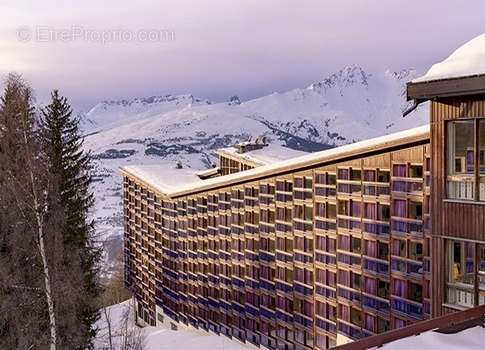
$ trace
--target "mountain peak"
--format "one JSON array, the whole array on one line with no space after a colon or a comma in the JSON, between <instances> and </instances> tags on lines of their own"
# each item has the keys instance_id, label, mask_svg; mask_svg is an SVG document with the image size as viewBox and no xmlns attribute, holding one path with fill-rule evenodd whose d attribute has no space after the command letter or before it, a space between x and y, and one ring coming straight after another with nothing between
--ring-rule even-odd
<instances>
[{"instance_id":1,"label":"mountain peak","mask_svg":"<svg viewBox=\"0 0 485 350\"><path fill-rule=\"evenodd\" d=\"M366 72L364 69L357 65L351 65L343 68L319 82L314 84L310 85L308 89L314 90L318 92L324 92L329 89L337 87L342 95L344 89L353 86L358 85L362 86L366 88L369 86L369 78L373 75Z\"/></svg>"},{"instance_id":2,"label":"mountain peak","mask_svg":"<svg viewBox=\"0 0 485 350\"><path fill-rule=\"evenodd\" d=\"M169 94L165 95L157 95L146 97L138 97L130 99L110 100L106 100L102 101L92 108L93 109L100 106L109 107L128 107L134 105L148 105L164 103L171 102L177 102L200 103L211 104L211 101L196 97L191 94L174 95Z\"/></svg>"}]
</instances>

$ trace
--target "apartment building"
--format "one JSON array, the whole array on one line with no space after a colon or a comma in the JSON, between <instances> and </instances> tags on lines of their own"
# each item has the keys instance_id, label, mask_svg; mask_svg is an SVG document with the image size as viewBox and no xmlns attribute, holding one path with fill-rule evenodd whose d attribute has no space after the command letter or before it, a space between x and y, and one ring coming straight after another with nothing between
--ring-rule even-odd
<instances>
[{"instance_id":1,"label":"apartment building","mask_svg":"<svg viewBox=\"0 0 485 350\"><path fill-rule=\"evenodd\" d=\"M188 325L270 349L323 349L379 334L430 318L485 303L485 74L471 74L467 71L451 78L445 60L440 68L433 67L427 75L408 84L408 97L416 105L430 100L430 125L315 153L259 164L249 154L254 151L264 155L264 147L220 151L218 175L203 179L189 169L170 169L160 166L123 167L125 235L124 240L126 286L132 290L137 303L137 316L141 322L153 325L169 321L175 327ZM485 47L485 38L478 42L471 44Z\"/></svg>"}]
</instances>

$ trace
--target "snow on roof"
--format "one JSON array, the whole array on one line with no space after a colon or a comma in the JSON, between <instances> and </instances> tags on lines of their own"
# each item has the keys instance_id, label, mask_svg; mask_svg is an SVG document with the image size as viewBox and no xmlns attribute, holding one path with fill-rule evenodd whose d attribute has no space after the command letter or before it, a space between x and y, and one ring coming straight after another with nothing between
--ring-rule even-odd
<instances>
[{"instance_id":1,"label":"snow on roof","mask_svg":"<svg viewBox=\"0 0 485 350\"><path fill-rule=\"evenodd\" d=\"M166 194L170 192L175 188L179 186L189 185L195 185L202 184L204 181L196 174L200 171L198 170L187 168L176 169L172 164L157 164L155 165L128 166L122 167L122 171L123 171L154 187L162 193Z\"/></svg>"},{"instance_id":2,"label":"snow on roof","mask_svg":"<svg viewBox=\"0 0 485 350\"><path fill-rule=\"evenodd\" d=\"M130 166L121 168L122 172L136 177L145 182L150 184L154 189L169 197L178 197L196 192L200 192L209 190L218 187L230 186L236 183L254 180L263 177L267 177L274 176L281 172L292 171L296 171L300 168L326 162L332 162L347 157L360 155L370 151L383 150L396 145L406 144L429 139L429 125L423 126L355 143L342 146L319 152L312 153L267 165L257 167L253 169L228 175L202 180L194 181L188 176L185 178L166 173L166 168L157 169L157 166ZM196 176L194 172L192 176Z\"/></svg>"},{"instance_id":3,"label":"snow on roof","mask_svg":"<svg viewBox=\"0 0 485 350\"><path fill-rule=\"evenodd\" d=\"M298 157L309 153L306 152L295 150L276 144L270 144L260 149L252 150L245 153L238 153L235 147L222 148L217 151L218 154L227 154L233 157L255 163L259 165L263 165L272 164L286 159Z\"/></svg>"},{"instance_id":4,"label":"snow on roof","mask_svg":"<svg viewBox=\"0 0 485 350\"><path fill-rule=\"evenodd\" d=\"M461 46L451 54L448 58L441 62L433 65L424 76L412 80L413 83L444 79L454 78L485 74L485 33L484 33Z\"/></svg>"},{"instance_id":5,"label":"snow on roof","mask_svg":"<svg viewBox=\"0 0 485 350\"><path fill-rule=\"evenodd\" d=\"M443 349L450 350L460 350L464 349L471 350L480 350L484 349L485 332L485 328L481 326L474 326L476 327L469 328L457 333L445 334L432 331L425 332L418 335L405 338L389 343L383 345L380 349L387 350L399 350L418 349L439 350Z\"/></svg>"},{"instance_id":6,"label":"snow on roof","mask_svg":"<svg viewBox=\"0 0 485 350\"><path fill-rule=\"evenodd\" d=\"M206 177L216 175L220 170L220 168L218 167L213 167L215 168L206 169L194 172L199 177Z\"/></svg>"}]
</instances>

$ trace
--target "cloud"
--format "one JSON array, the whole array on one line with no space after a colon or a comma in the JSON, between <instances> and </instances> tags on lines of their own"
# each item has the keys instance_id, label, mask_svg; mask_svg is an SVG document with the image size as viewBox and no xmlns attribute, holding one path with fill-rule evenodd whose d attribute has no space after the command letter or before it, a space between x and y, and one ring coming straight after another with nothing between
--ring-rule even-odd
<instances>
[{"instance_id":1,"label":"cloud","mask_svg":"<svg viewBox=\"0 0 485 350\"><path fill-rule=\"evenodd\" d=\"M22 72L35 88L40 99L48 96L49 90L59 87L78 107L85 108L101 99L170 93L190 93L217 100L225 99L235 94L245 98L307 85L348 64L358 64L371 71L412 67L424 72L432 63L447 56L452 50L483 31L483 1L432 0L426 1L378 0L341 1L309 0L298 1L280 0L204 0L175 0L132 2L107 1L61 2L50 0L38 2L8 0L0 2L2 17L0 24L0 75L12 70ZM100 33L123 31L135 33L141 30L172 30L176 40L144 42L134 40L103 43L93 40L75 40L19 41L18 27L49 28L55 32L68 31L73 26Z\"/></svg>"}]
</instances>

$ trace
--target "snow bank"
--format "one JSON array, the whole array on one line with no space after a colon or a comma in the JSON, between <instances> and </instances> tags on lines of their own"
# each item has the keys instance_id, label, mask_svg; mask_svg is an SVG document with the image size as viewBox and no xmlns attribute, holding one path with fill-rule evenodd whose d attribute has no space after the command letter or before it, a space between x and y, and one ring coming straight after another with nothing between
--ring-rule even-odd
<instances>
[{"instance_id":1,"label":"snow bank","mask_svg":"<svg viewBox=\"0 0 485 350\"><path fill-rule=\"evenodd\" d=\"M224 336L219 336L192 328L183 329L176 331L153 327L138 328L134 322L134 313L131 299L122 303L108 307L106 311L111 323L114 345L115 350L120 348L121 334L123 330L127 328L134 334L140 333L143 340L144 350L235 350L254 349L253 346L243 344L229 339ZM102 312L102 316L98 323L99 331L98 336L95 342L95 349L109 349L109 341L106 313ZM127 327L124 324L125 315L128 315Z\"/></svg>"},{"instance_id":2,"label":"snow bank","mask_svg":"<svg viewBox=\"0 0 485 350\"><path fill-rule=\"evenodd\" d=\"M443 349L450 350L461 350L465 349L470 350L484 350L485 330L482 326L477 326L454 334L443 334L432 331L423 333L417 336L409 337L392 342L383 346L382 349L387 350L403 350L416 349L439 350Z\"/></svg>"},{"instance_id":3,"label":"snow bank","mask_svg":"<svg viewBox=\"0 0 485 350\"><path fill-rule=\"evenodd\" d=\"M433 65L425 75L412 81L414 83L435 80L485 74L485 33L468 42L460 47L449 56L448 58L441 62Z\"/></svg>"}]
</instances>

